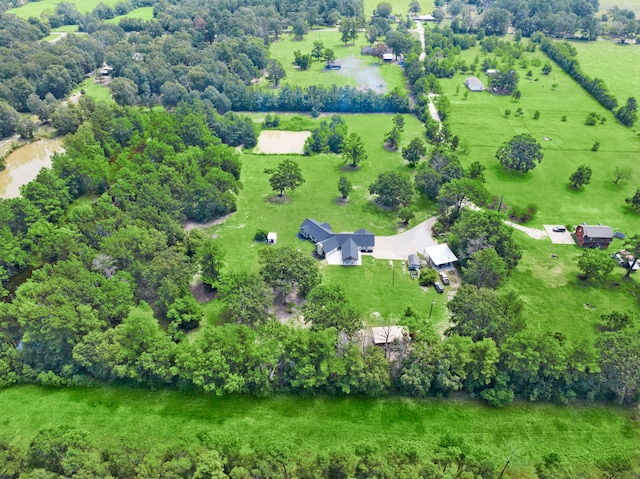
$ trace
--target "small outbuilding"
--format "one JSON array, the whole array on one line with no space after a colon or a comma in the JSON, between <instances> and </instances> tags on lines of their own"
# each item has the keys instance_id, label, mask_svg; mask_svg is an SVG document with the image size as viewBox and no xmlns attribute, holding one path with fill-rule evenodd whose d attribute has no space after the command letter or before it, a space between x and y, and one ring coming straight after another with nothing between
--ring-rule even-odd
<instances>
[{"instance_id":1,"label":"small outbuilding","mask_svg":"<svg viewBox=\"0 0 640 479\"><path fill-rule=\"evenodd\" d=\"M468 91L476 92L480 92L484 91L485 88L483 83L476 77L469 77L465 79L465 86L470 90Z\"/></svg>"},{"instance_id":2,"label":"small outbuilding","mask_svg":"<svg viewBox=\"0 0 640 479\"><path fill-rule=\"evenodd\" d=\"M382 58L383 61L386 62L392 62L394 58L394 55L391 53L383 53Z\"/></svg>"},{"instance_id":3,"label":"small outbuilding","mask_svg":"<svg viewBox=\"0 0 640 479\"><path fill-rule=\"evenodd\" d=\"M431 266L439 270L449 270L454 269L453 263L458 261L458 259L450 249L447 244L440 244L425 248L424 255L428 257Z\"/></svg>"},{"instance_id":4,"label":"small outbuilding","mask_svg":"<svg viewBox=\"0 0 640 479\"><path fill-rule=\"evenodd\" d=\"M404 329L400 326L384 326L380 327L372 327L373 339L373 343L376 345L386 345L391 343L395 340L401 340L404 335Z\"/></svg>"},{"instance_id":5,"label":"small outbuilding","mask_svg":"<svg viewBox=\"0 0 640 479\"><path fill-rule=\"evenodd\" d=\"M409 271L416 271L420 269L421 265L420 260L417 254L410 254L408 257L408 267Z\"/></svg>"},{"instance_id":6,"label":"small outbuilding","mask_svg":"<svg viewBox=\"0 0 640 479\"><path fill-rule=\"evenodd\" d=\"M273 232L269 232L267 236L267 244L270 244L275 245L277 242L277 233Z\"/></svg>"},{"instance_id":7,"label":"small outbuilding","mask_svg":"<svg viewBox=\"0 0 640 479\"><path fill-rule=\"evenodd\" d=\"M342 62L338 60L335 60L331 61L327 61L325 67L326 69L333 70L340 70L342 66L341 63Z\"/></svg>"},{"instance_id":8,"label":"small outbuilding","mask_svg":"<svg viewBox=\"0 0 640 479\"><path fill-rule=\"evenodd\" d=\"M614 236L614 233L611 227L600 225L588 225L583 223L583 224L577 226L574 234L579 245L584 248L595 248L606 249L612 241Z\"/></svg>"},{"instance_id":9,"label":"small outbuilding","mask_svg":"<svg viewBox=\"0 0 640 479\"><path fill-rule=\"evenodd\" d=\"M414 21L427 22L434 22L437 20L436 19L433 15L429 14L426 14L422 15L413 15L412 18Z\"/></svg>"}]
</instances>

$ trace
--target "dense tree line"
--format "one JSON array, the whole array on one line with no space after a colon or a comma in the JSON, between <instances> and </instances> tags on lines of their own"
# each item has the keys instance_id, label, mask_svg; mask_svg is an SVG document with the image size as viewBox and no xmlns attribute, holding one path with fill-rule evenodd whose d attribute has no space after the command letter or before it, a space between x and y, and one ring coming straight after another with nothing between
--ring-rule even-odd
<instances>
[{"instance_id":1,"label":"dense tree line","mask_svg":"<svg viewBox=\"0 0 640 479\"><path fill-rule=\"evenodd\" d=\"M166 447L132 443L129 438L112 438L108 446L98 446L82 428L60 427L40 429L25 445L14 442L0 442L0 475L8 479L23 478L38 478L57 479L65 477L90 477L96 479L161 478L184 479L226 478L243 479L253 478L294 479L335 478L348 477L358 479L376 477L381 479L435 477L464 477L487 478L499 477L500 471L509 467L509 452L500 453L484 445L471 442L456 434L442 434L430 445L399 438L390 445L371 438L362 438L343 448L331 447L318 451L284 438L271 437L247 438L235 435L205 431L198 433L196 443ZM624 454L608 457L595 464L569 464L561 454L552 453L532 458L538 477L566 477L576 473L612 472L624 473L633 469L632 459Z\"/></svg>"},{"instance_id":2,"label":"dense tree line","mask_svg":"<svg viewBox=\"0 0 640 479\"><path fill-rule=\"evenodd\" d=\"M557 43L541 35L537 40L540 40L540 48L546 54L562 68L579 84L586 90L601 104L607 109L612 111L617 107L618 103L614 96L609 92L603 80L596 78L591 78L583 72L576 57L578 52L567 42Z\"/></svg>"}]
</instances>

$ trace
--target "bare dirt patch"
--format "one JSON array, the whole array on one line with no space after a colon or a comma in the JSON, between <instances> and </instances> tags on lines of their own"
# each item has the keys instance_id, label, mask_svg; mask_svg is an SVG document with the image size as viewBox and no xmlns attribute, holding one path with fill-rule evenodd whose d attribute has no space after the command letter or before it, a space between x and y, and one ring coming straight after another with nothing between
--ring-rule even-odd
<instances>
[{"instance_id":1,"label":"bare dirt patch","mask_svg":"<svg viewBox=\"0 0 640 479\"><path fill-rule=\"evenodd\" d=\"M234 213L231 213L211 221L202 223L197 222L193 221L188 221L183 224L183 231L189 231L193 229L199 229L206 228L212 226L219 225L225 222L227 218L228 218Z\"/></svg>"},{"instance_id":2,"label":"bare dirt patch","mask_svg":"<svg viewBox=\"0 0 640 479\"><path fill-rule=\"evenodd\" d=\"M301 131L265 130L260 132L257 145L254 150L255 153L274 154L302 154L306 139L311 135L311 131Z\"/></svg>"},{"instance_id":3,"label":"bare dirt patch","mask_svg":"<svg viewBox=\"0 0 640 479\"><path fill-rule=\"evenodd\" d=\"M286 195L281 196L275 195L277 196L269 197L267 201L271 203L282 204L287 204L291 201L290 200Z\"/></svg>"},{"instance_id":4,"label":"bare dirt patch","mask_svg":"<svg viewBox=\"0 0 640 479\"><path fill-rule=\"evenodd\" d=\"M197 302L204 304L212 300L217 296L217 290L212 290L201 281L199 280L191 284L191 292Z\"/></svg>"}]
</instances>

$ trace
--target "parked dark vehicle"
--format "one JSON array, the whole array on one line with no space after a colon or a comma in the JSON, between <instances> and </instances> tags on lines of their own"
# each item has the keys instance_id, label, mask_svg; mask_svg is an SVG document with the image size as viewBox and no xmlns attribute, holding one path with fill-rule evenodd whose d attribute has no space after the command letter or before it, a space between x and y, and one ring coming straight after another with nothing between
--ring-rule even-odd
<instances>
[{"instance_id":1,"label":"parked dark vehicle","mask_svg":"<svg viewBox=\"0 0 640 479\"><path fill-rule=\"evenodd\" d=\"M441 283L436 281L435 283L434 281L434 287L438 293L442 294L444 291L444 287Z\"/></svg>"}]
</instances>

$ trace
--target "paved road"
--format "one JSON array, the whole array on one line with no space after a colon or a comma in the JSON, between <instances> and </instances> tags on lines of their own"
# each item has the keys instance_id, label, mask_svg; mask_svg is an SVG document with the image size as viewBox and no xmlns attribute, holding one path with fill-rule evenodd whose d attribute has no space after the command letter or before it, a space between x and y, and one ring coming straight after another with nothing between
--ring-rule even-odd
<instances>
[{"instance_id":1,"label":"paved road","mask_svg":"<svg viewBox=\"0 0 640 479\"><path fill-rule=\"evenodd\" d=\"M425 247L437 244L433 239L431 235L431 230L437 218L433 217L404 232L393 236L376 236L374 249L372 256L378 259L407 260L410 254L423 253Z\"/></svg>"}]
</instances>

